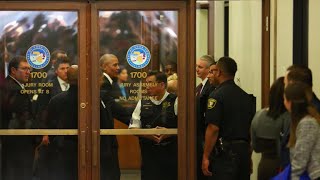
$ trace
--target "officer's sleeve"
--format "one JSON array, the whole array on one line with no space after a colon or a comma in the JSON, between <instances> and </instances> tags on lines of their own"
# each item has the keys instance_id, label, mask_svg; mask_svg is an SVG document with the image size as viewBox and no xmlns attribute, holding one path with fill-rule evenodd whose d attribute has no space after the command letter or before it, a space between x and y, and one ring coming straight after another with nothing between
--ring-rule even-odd
<instances>
[{"instance_id":1,"label":"officer's sleeve","mask_svg":"<svg viewBox=\"0 0 320 180\"><path fill-rule=\"evenodd\" d=\"M132 128L141 128L141 120L140 122L141 115L140 117L141 109L141 100L138 101L140 102L138 102L136 107L133 113L132 114L131 121L130 119L129 129Z\"/></svg>"},{"instance_id":2,"label":"officer's sleeve","mask_svg":"<svg viewBox=\"0 0 320 180\"><path fill-rule=\"evenodd\" d=\"M206 113L206 123L214 124L215 125L219 127L222 121L223 110L223 106L221 101L219 97L211 95L208 99Z\"/></svg>"},{"instance_id":3,"label":"officer's sleeve","mask_svg":"<svg viewBox=\"0 0 320 180\"><path fill-rule=\"evenodd\" d=\"M175 100L174 107L174 111L175 115L178 115L178 96Z\"/></svg>"}]
</instances>

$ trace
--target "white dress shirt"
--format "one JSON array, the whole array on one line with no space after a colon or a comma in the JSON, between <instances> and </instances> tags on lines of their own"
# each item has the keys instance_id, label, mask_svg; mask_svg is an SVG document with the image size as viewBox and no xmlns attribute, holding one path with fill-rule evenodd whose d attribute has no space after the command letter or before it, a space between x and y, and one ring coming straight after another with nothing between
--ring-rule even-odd
<instances>
[{"instance_id":1,"label":"white dress shirt","mask_svg":"<svg viewBox=\"0 0 320 180\"><path fill-rule=\"evenodd\" d=\"M58 81L62 91L67 91L68 90L70 85L68 83L57 76Z\"/></svg>"},{"instance_id":2,"label":"white dress shirt","mask_svg":"<svg viewBox=\"0 0 320 180\"><path fill-rule=\"evenodd\" d=\"M102 74L107 78L111 85L112 85L113 81L112 79L108 74L104 73Z\"/></svg>"}]
</instances>

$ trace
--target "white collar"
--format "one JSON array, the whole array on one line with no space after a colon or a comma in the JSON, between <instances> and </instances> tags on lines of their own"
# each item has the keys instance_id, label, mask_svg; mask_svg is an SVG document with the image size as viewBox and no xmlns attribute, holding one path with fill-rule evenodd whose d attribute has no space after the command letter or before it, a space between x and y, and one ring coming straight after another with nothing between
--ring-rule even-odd
<instances>
[{"instance_id":1,"label":"white collar","mask_svg":"<svg viewBox=\"0 0 320 180\"><path fill-rule=\"evenodd\" d=\"M70 86L69 87L69 83L68 83L57 76L58 81L61 89L63 91L67 91L68 90Z\"/></svg>"},{"instance_id":2,"label":"white collar","mask_svg":"<svg viewBox=\"0 0 320 180\"><path fill-rule=\"evenodd\" d=\"M59 77L57 76L58 81L60 85L65 83L69 84L67 82L63 80Z\"/></svg>"},{"instance_id":3,"label":"white collar","mask_svg":"<svg viewBox=\"0 0 320 180\"><path fill-rule=\"evenodd\" d=\"M13 77L14 76L9 75L15 82L16 80L16 84L17 82L19 86L23 89L25 89L24 84L20 83L18 80Z\"/></svg>"},{"instance_id":4,"label":"white collar","mask_svg":"<svg viewBox=\"0 0 320 180\"><path fill-rule=\"evenodd\" d=\"M104 71L103 75L107 78L111 85L113 82L113 81L111 77L106 73Z\"/></svg>"},{"instance_id":5,"label":"white collar","mask_svg":"<svg viewBox=\"0 0 320 180\"><path fill-rule=\"evenodd\" d=\"M208 78L206 78L201 82L203 86L203 88L208 80Z\"/></svg>"},{"instance_id":6,"label":"white collar","mask_svg":"<svg viewBox=\"0 0 320 180\"><path fill-rule=\"evenodd\" d=\"M160 105L167 97L169 94L166 90L165 93L161 100L155 100L154 98L150 97L150 99L152 102L153 103L156 105Z\"/></svg>"}]
</instances>

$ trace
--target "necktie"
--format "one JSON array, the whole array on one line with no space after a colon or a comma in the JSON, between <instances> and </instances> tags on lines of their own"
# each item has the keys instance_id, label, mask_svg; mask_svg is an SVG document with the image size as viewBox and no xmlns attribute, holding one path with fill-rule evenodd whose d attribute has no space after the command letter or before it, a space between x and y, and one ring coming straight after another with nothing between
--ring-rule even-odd
<instances>
[{"instance_id":1,"label":"necktie","mask_svg":"<svg viewBox=\"0 0 320 180\"><path fill-rule=\"evenodd\" d=\"M69 87L69 84L64 82L65 83L62 83L64 87L64 91L67 91Z\"/></svg>"},{"instance_id":2,"label":"necktie","mask_svg":"<svg viewBox=\"0 0 320 180\"><path fill-rule=\"evenodd\" d=\"M203 85L201 82L196 88L196 96L200 95Z\"/></svg>"}]
</instances>

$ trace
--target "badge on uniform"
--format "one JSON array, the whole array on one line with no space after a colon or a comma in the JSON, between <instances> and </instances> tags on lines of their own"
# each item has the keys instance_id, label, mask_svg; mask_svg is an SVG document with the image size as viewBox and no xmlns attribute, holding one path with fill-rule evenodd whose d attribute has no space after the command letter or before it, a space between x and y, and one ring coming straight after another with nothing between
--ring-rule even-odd
<instances>
[{"instance_id":1,"label":"badge on uniform","mask_svg":"<svg viewBox=\"0 0 320 180\"><path fill-rule=\"evenodd\" d=\"M208 101L207 109L211 109L215 107L217 101L215 99L211 98L209 98Z\"/></svg>"},{"instance_id":2,"label":"badge on uniform","mask_svg":"<svg viewBox=\"0 0 320 180\"><path fill-rule=\"evenodd\" d=\"M163 102L162 107L162 109L166 109L170 106L171 106L170 102Z\"/></svg>"}]
</instances>

